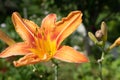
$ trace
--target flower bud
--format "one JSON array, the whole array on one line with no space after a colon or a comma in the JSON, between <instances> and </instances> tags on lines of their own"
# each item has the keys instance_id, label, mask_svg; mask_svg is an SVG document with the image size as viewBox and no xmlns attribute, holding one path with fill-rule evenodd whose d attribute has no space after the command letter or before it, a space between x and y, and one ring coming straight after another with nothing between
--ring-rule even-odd
<instances>
[{"instance_id":1,"label":"flower bud","mask_svg":"<svg viewBox=\"0 0 120 80\"><path fill-rule=\"evenodd\" d=\"M120 37L115 40L115 43L118 47L120 44Z\"/></svg>"},{"instance_id":2,"label":"flower bud","mask_svg":"<svg viewBox=\"0 0 120 80\"><path fill-rule=\"evenodd\" d=\"M117 38L113 44L109 47L110 50L115 47L120 45L120 37L118 38Z\"/></svg>"},{"instance_id":3,"label":"flower bud","mask_svg":"<svg viewBox=\"0 0 120 80\"><path fill-rule=\"evenodd\" d=\"M88 35L91 40L96 44L98 41L94 35L92 34L94 33L88 32Z\"/></svg>"},{"instance_id":4,"label":"flower bud","mask_svg":"<svg viewBox=\"0 0 120 80\"><path fill-rule=\"evenodd\" d=\"M104 41L100 41L96 43L96 45L101 46L103 46L104 43L102 42Z\"/></svg>"},{"instance_id":5,"label":"flower bud","mask_svg":"<svg viewBox=\"0 0 120 80\"><path fill-rule=\"evenodd\" d=\"M105 22L102 22L101 25L101 31L103 35L102 40L105 41L107 40L107 26Z\"/></svg>"},{"instance_id":6,"label":"flower bud","mask_svg":"<svg viewBox=\"0 0 120 80\"><path fill-rule=\"evenodd\" d=\"M95 34L96 37L100 42L103 36L103 34L101 30L97 30Z\"/></svg>"}]
</instances>

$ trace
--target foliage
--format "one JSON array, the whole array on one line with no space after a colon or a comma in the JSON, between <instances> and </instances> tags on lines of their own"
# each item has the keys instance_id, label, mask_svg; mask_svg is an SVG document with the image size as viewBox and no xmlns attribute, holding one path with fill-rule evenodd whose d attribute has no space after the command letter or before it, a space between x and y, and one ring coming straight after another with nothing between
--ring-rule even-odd
<instances>
[{"instance_id":1,"label":"foliage","mask_svg":"<svg viewBox=\"0 0 120 80\"><path fill-rule=\"evenodd\" d=\"M120 0L93 0L87 1L89 0L0 0L0 14L1 12L0 19L0 28L16 41L21 41L20 37L18 35L15 31L13 25L11 21L11 16L12 12L17 11L21 13L23 17L28 18L34 21L39 25L42 23L40 23L43 18L46 15L50 13L56 13L58 16L58 20L62 17L66 15L70 12L74 10L82 10L83 14L83 22L87 31L91 31L91 32L95 33L98 28L100 27L100 22L105 21L108 27L108 40L110 44L113 43L116 38L120 36L119 28L120 24L120 5ZM69 45L75 47L73 46L78 46L78 50L83 50L83 51L88 53L88 57L90 58L90 62L89 63L81 64L74 64L59 62L58 60L59 65L58 72L58 80L100 80L99 76L98 65L95 61L100 58L101 53L99 49L94 45L91 45L86 41L85 40L87 36L83 36L77 32L75 32L65 40L63 44ZM40 80L38 79L45 80L53 80L54 78L54 70L53 65L51 62L47 63L42 63L32 66L32 65L24 67L21 67L17 68L13 66L12 61L16 59L13 57L14 58L6 59L0 59L0 65L1 63L0 70L0 80ZM120 71L120 60L119 55L120 51L119 46L115 51L111 52L110 52L106 55L104 60L103 63L103 70L102 68L104 80L118 80L120 79L119 75ZM0 52L8 46L2 41L0 41ZM116 51L118 52L117 53L117 57L116 55Z\"/></svg>"}]
</instances>

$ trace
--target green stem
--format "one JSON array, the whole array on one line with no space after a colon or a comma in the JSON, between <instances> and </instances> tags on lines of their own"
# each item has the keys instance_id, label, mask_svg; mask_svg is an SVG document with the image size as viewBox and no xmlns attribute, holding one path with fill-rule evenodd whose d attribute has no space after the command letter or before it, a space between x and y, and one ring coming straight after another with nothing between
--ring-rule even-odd
<instances>
[{"instance_id":1,"label":"green stem","mask_svg":"<svg viewBox=\"0 0 120 80\"><path fill-rule=\"evenodd\" d=\"M52 59L52 61L54 65L54 71L55 77L54 75L54 80L58 80L58 67L59 67L57 62L56 61Z\"/></svg>"},{"instance_id":2,"label":"green stem","mask_svg":"<svg viewBox=\"0 0 120 80\"><path fill-rule=\"evenodd\" d=\"M102 62L97 63L99 64L99 69L100 75L100 79L103 80L102 71Z\"/></svg>"},{"instance_id":3,"label":"green stem","mask_svg":"<svg viewBox=\"0 0 120 80\"><path fill-rule=\"evenodd\" d=\"M102 49L102 53L101 57L98 61L99 69L100 75L100 79L103 80L102 69L102 62L104 59L105 51L103 46Z\"/></svg>"},{"instance_id":4,"label":"green stem","mask_svg":"<svg viewBox=\"0 0 120 80\"><path fill-rule=\"evenodd\" d=\"M58 78L58 65L55 65L54 67L54 71L55 75L54 80L57 80Z\"/></svg>"}]
</instances>

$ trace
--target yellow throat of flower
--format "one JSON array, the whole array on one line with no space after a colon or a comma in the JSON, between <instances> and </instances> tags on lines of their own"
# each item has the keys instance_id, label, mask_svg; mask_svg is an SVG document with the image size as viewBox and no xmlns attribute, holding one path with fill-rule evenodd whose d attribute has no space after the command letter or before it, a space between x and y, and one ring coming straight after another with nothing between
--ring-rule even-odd
<instances>
[{"instance_id":1,"label":"yellow throat of flower","mask_svg":"<svg viewBox=\"0 0 120 80\"><path fill-rule=\"evenodd\" d=\"M50 35L49 36L48 34L46 39L42 38L35 37L35 44L34 42L35 47L30 49L32 53L34 53L38 55L41 60L46 61L47 61L53 57L56 51L56 41L55 40L51 40ZM42 37L43 37L43 36L42 35Z\"/></svg>"}]
</instances>

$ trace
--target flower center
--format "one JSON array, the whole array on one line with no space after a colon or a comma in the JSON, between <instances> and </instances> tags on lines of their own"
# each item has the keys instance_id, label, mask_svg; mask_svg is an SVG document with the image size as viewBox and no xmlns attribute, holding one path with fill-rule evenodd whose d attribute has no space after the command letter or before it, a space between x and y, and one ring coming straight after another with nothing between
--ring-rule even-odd
<instances>
[{"instance_id":1,"label":"flower center","mask_svg":"<svg viewBox=\"0 0 120 80\"><path fill-rule=\"evenodd\" d=\"M35 41L34 45L35 47L30 49L32 53L34 53L38 55L41 60L47 61L53 57L56 51L56 41L55 40L51 40L50 35L47 35L46 39L45 37L43 38L35 37Z\"/></svg>"}]
</instances>

